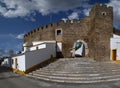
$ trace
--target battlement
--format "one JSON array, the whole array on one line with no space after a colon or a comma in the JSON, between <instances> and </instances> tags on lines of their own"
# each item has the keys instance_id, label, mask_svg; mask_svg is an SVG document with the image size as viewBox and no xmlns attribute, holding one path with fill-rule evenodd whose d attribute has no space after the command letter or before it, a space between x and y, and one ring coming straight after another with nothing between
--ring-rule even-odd
<instances>
[{"instance_id":1,"label":"battlement","mask_svg":"<svg viewBox=\"0 0 120 88\"><path fill-rule=\"evenodd\" d=\"M51 23L47 25L40 27L37 28L31 31L24 35L24 38L29 36L33 34L34 33L41 31L39 30L45 31L43 30L47 30L51 28L56 28L56 27L68 24L72 25L70 24L75 25L80 23L81 22L77 19L69 20L68 18L66 21L62 20L61 19L59 23ZM83 19L85 18L81 19L81 20L85 20Z\"/></svg>"},{"instance_id":2,"label":"battlement","mask_svg":"<svg viewBox=\"0 0 120 88\"><path fill-rule=\"evenodd\" d=\"M108 6L104 4L101 4L97 3L92 7L94 8L101 9L105 9L112 10L114 8L112 6Z\"/></svg>"},{"instance_id":3,"label":"battlement","mask_svg":"<svg viewBox=\"0 0 120 88\"><path fill-rule=\"evenodd\" d=\"M105 5L106 4L100 4L96 3L92 8L90 12L89 13L92 18L96 17L94 16L100 17L98 16L103 16L103 15L107 17L111 17L113 14L113 7Z\"/></svg>"},{"instance_id":4,"label":"battlement","mask_svg":"<svg viewBox=\"0 0 120 88\"><path fill-rule=\"evenodd\" d=\"M78 21L80 20L76 19L71 20L67 19L66 21L62 20L61 19L59 25L63 25L66 24L64 25L69 24L73 24L73 25L80 22Z\"/></svg>"},{"instance_id":5,"label":"battlement","mask_svg":"<svg viewBox=\"0 0 120 88\"><path fill-rule=\"evenodd\" d=\"M41 31L39 30L43 30L43 31L48 29L53 28L58 26L58 23L50 23L50 24L43 26L37 28L31 31L24 35L24 38L29 36L33 34L34 33Z\"/></svg>"},{"instance_id":6,"label":"battlement","mask_svg":"<svg viewBox=\"0 0 120 88\"><path fill-rule=\"evenodd\" d=\"M108 13L109 14L113 14L111 13L113 8L110 6L106 6L108 5L96 3L93 7L90 12L90 16L80 19L81 20L75 19L71 20L67 19L66 21L62 20L61 19L59 23L51 23L47 25L40 27L38 27L38 28L31 31L24 35L24 39L25 38L37 32L48 31L50 28L52 30L58 27L58 26L61 27L67 24L68 25L74 25L78 24L85 23L89 22L91 19L91 17L94 17L97 11L98 12L104 12L104 11Z\"/></svg>"}]
</instances>

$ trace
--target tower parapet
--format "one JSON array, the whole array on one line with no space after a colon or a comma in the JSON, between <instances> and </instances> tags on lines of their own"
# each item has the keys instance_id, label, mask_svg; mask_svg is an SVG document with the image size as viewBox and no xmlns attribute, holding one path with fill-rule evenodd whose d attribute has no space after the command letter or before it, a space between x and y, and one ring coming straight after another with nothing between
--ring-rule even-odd
<instances>
[{"instance_id":1,"label":"tower parapet","mask_svg":"<svg viewBox=\"0 0 120 88\"><path fill-rule=\"evenodd\" d=\"M77 19L73 19L73 24L76 23L74 24L78 23L78 20Z\"/></svg>"},{"instance_id":2,"label":"tower parapet","mask_svg":"<svg viewBox=\"0 0 120 88\"><path fill-rule=\"evenodd\" d=\"M60 25L66 24L65 23L65 21L64 20L60 20L59 26Z\"/></svg>"},{"instance_id":3,"label":"tower parapet","mask_svg":"<svg viewBox=\"0 0 120 88\"><path fill-rule=\"evenodd\" d=\"M113 15L113 7L105 5L106 4L100 4L96 3L93 7L89 13L91 17L97 16L100 15Z\"/></svg>"}]
</instances>

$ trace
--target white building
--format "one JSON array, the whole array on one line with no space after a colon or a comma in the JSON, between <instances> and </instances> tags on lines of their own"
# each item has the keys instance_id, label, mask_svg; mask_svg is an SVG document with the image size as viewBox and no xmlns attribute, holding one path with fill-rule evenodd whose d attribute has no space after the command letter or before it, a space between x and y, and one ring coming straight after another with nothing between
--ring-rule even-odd
<instances>
[{"instance_id":1,"label":"white building","mask_svg":"<svg viewBox=\"0 0 120 88\"><path fill-rule=\"evenodd\" d=\"M110 41L110 45L111 53L110 51L111 55L110 53L111 57L110 55L111 59L110 57L111 60L119 62L120 60L120 36L119 35L115 35L114 33L113 38L110 39L111 43Z\"/></svg>"},{"instance_id":2,"label":"white building","mask_svg":"<svg viewBox=\"0 0 120 88\"><path fill-rule=\"evenodd\" d=\"M11 59L8 58L4 59L4 61L2 63L3 66L11 67L13 70L13 71L24 75L29 72L36 69L39 66L44 62L48 60L52 57L56 57L56 53L57 51L61 51L62 50L62 46L61 44L57 44L56 41L36 41L32 42L32 44L28 44L28 43L23 44L23 50L21 54L11 57ZM114 34L112 38L110 40L110 60L120 62L120 36Z\"/></svg>"},{"instance_id":3,"label":"white building","mask_svg":"<svg viewBox=\"0 0 120 88\"><path fill-rule=\"evenodd\" d=\"M14 55L11 59L13 71L18 72L16 73L24 74L29 72L33 70L38 66L45 61L50 59L52 57L56 57L56 41L42 41L40 42L34 42L33 41L32 46L30 46L26 43L27 44L23 44L23 48L24 48L22 52L22 54L15 56Z\"/></svg>"}]
</instances>

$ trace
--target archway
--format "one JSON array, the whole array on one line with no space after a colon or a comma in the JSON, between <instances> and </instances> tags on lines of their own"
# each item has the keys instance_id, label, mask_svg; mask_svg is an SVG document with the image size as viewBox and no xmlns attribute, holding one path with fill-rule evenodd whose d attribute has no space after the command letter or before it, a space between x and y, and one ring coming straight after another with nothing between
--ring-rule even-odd
<instances>
[{"instance_id":1,"label":"archway","mask_svg":"<svg viewBox=\"0 0 120 88\"><path fill-rule=\"evenodd\" d=\"M78 40L74 43L71 53L73 58L74 57L88 57L89 49L88 51L88 46L86 42L82 40Z\"/></svg>"}]
</instances>

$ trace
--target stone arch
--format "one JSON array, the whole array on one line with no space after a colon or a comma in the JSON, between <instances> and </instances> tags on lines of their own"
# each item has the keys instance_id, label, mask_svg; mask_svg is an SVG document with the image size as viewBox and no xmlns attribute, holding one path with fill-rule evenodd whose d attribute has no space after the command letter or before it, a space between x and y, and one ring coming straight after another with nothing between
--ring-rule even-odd
<instances>
[{"instance_id":1,"label":"stone arch","mask_svg":"<svg viewBox=\"0 0 120 88\"><path fill-rule=\"evenodd\" d=\"M84 44L85 48L85 57L88 57L89 52L88 45L84 40L77 40L77 42L82 42Z\"/></svg>"},{"instance_id":2,"label":"stone arch","mask_svg":"<svg viewBox=\"0 0 120 88\"><path fill-rule=\"evenodd\" d=\"M88 57L89 49L88 48L88 44L83 40L78 40L74 43L73 48L71 52L72 53L72 57L73 57L77 56ZM78 49L76 45L77 43L81 45L79 45L78 44ZM80 48L82 47L82 52ZM81 43L82 43L83 44L81 44Z\"/></svg>"}]
</instances>

